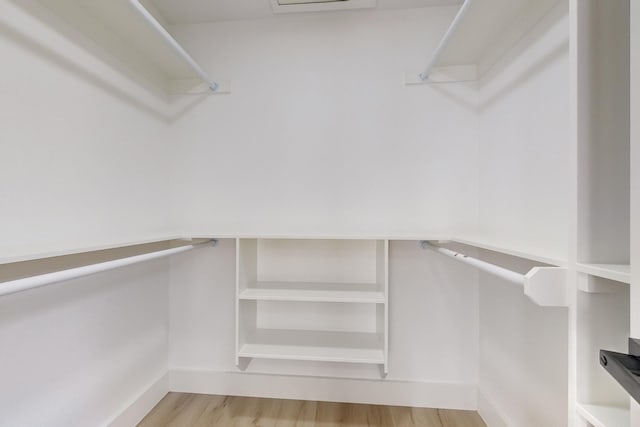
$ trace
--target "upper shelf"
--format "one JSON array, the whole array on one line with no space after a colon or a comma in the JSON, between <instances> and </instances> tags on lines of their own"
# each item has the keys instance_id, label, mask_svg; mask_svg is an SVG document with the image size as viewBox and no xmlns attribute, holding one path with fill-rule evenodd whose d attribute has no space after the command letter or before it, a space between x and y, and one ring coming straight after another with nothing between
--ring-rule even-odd
<instances>
[{"instance_id":1,"label":"upper shelf","mask_svg":"<svg viewBox=\"0 0 640 427\"><path fill-rule=\"evenodd\" d=\"M204 73L198 71L199 65L194 61L189 61L189 56L182 48L166 31L167 24L150 2L144 1L140 4L136 1L124 0L40 0L41 4L83 35L88 38L117 59L138 76L150 81L165 92L171 92L173 88L184 85L184 81L191 81L194 85L200 85ZM208 88L209 84L205 83L203 87ZM147 20L143 15L147 13ZM141 4L143 8L137 8Z\"/></svg>"},{"instance_id":2,"label":"upper shelf","mask_svg":"<svg viewBox=\"0 0 640 427\"><path fill-rule=\"evenodd\" d=\"M423 73L422 78L429 76L423 83L436 83L458 81L468 81L473 74L477 78L486 74L497 61L539 23L552 10L559 4L562 0L465 0L459 11L437 47L429 59L427 68ZM412 80L407 80L408 84L417 83Z\"/></svg>"},{"instance_id":3,"label":"upper shelf","mask_svg":"<svg viewBox=\"0 0 640 427\"><path fill-rule=\"evenodd\" d=\"M329 362L377 364L385 364L384 347L380 336L374 333L335 332L308 330L278 330L258 329L250 332L247 342L241 346L238 353L239 357Z\"/></svg>"}]
</instances>

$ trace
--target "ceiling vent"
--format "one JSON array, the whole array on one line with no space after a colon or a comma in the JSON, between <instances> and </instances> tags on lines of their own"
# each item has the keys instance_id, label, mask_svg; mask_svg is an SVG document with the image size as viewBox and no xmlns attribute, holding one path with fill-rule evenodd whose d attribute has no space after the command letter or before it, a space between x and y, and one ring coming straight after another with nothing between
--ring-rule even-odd
<instances>
[{"instance_id":1,"label":"ceiling vent","mask_svg":"<svg viewBox=\"0 0 640 427\"><path fill-rule=\"evenodd\" d=\"M274 13L291 13L314 12L369 8L375 8L377 4L377 0L270 0Z\"/></svg>"}]
</instances>

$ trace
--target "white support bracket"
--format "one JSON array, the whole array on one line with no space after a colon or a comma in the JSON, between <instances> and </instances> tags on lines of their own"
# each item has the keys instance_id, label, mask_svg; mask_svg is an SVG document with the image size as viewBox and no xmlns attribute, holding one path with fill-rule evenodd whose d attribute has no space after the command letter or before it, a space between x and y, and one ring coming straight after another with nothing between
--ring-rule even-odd
<instances>
[{"instance_id":1,"label":"white support bracket","mask_svg":"<svg viewBox=\"0 0 640 427\"><path fill-rule=\"evenodd\" d=\"M568 285L567 269L562 267L534 267L525 275L524 294L539 306L552 307L568 307Z\"/></svg>"}]
</instances>

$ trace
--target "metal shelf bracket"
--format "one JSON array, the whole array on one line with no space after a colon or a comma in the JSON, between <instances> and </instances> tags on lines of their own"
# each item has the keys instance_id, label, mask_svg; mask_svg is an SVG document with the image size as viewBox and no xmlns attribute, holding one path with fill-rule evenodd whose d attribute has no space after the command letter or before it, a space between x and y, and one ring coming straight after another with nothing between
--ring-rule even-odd
<instances>
[{"instance_id":1,"label":"metal shelf bracket","mask_svg":"<svg viewBox=\"0 0 640 427\"><path fill-rule=\"evenodd\" d=\"M600 363L604 368L630 395L636 402L640 403L640 340L631 338L629 340L629 354L620 353L604 350L600 350Z\"/></svg>"}]
</instances>

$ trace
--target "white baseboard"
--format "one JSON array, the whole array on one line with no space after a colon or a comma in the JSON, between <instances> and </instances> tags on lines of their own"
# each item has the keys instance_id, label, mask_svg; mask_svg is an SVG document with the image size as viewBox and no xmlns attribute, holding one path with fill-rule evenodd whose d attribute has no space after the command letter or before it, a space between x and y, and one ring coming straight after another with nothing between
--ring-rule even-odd
<instances>
[{"instance_id":1,"label":"white baseboard","mask_svg":"<svg viewBox=\"0 0 640 427\"><path fill-rule=\"evenodd\" d=\"M152 383L126 406L123 410L110 421L106 425L110 427L129 427L136 426L169 391L169 373L167 372Z\"/></svg>"},{"instance_id":2,"label":"white baseboard","mask_svg":"<svg viewBox=\"0 0 640 427\"><path fill-rule=\"evenodd\" d=\"M478 413L488 427L508 427L513 424L508 423L506 417L496 407L486 395L486 394L479 390L478 393L477 403Z\"/></svg>"},{"instance_id":3,"label":"white baseboard","mask_svg":"<svg viewBox=\"0 0 640 427\"><path fill-rule=\"evenodd\" d=\"M170 374L170 390L176 392L286 399L341 402L452 409L473 410L477 409L477 388L476 384L414 382L387 380L373 380L279 375L183 369L171 369Z\"/></svg>"}]
</instances>

